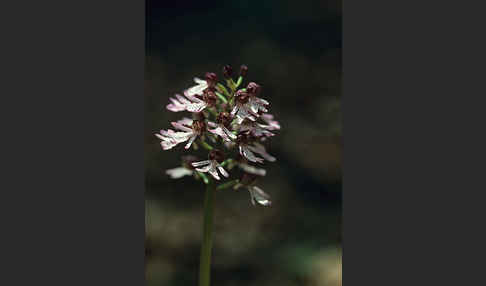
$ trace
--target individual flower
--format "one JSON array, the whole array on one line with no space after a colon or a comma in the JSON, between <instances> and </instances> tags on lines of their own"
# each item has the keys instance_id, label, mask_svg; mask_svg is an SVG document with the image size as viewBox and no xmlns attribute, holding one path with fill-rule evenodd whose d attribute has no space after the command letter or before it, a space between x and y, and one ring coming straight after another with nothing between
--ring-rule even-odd
<instances>
[{"instance_id":1,"label":"individual flower","mask_svg":"<svg viewBox=\"0 0 486 286\"><path fill-rule=\"evenodd\" d=\"M266 106L269 105L269 102L261 98L257 97L261 89L259 85L253 82L250 82L245 91L244 89L238 90L235 94L235 105L231 113L232 116L236 116L238 124L241 124L245 118L247 118L252 121L256 121L259 116L258 112L267 112Z\"/></svg>"},{"instance_id":2,"label":"individual flower","mask_svg":"<svg viewBox=\"0 0 486 286\"><path fill-rule=\"evenodd\" d=\"M245 161L247 160L241 160L237 161L237 166L241 169L246 173L261 176L265 176L266 174L266 170L261 168L258 168L254 166L250 165L246 162Z\"/></svg>"},{"instance_id":3,"label":"individual flower","mask_svg":"<svg viewBox=\"0 0 486 286\"><path fill-rule=\"evenodd\" d=\"M217 76L213 73L206 73L206 80L203 80L196 77L195 76L194 81L198 84L184 91L184 97L179 94L175 94L175 98L170 98L171 103L167 105L167 109L174 112L186 111L193 112L200 112L209 106L214 106L215 102L216 104L217 97L214 92L214 86L217 80Z\"/></svg>"},{"instance_id":4,"label":"individual flower","mask_svg":"<svg viewBox=\"0 0 486 286\"><path fill-rule=\"evenodd\" d=\"M223 154L220 150L214 149L210 151L209 156L209 160L202 161L198 162L194 162L193 161L192 166L197 167L196 170L197 171L205 173L205 172L209 172L216 180L220 180L217 170L219 170L219 171L223 176L228 177L229 175L226 171L220 164L223 160L224 158Z\"/></svg>"},{"instance_id":5,"label":"individual flower","mask_svg":"<svg viewBox=\"0 0 486 286\"><path fill-rule=\"evenodd\" d=\"M252 121L255 121L256 119L259 115L251 110L251 108L248 104L250 95L245 91L242 88L235 93L235 105L232 110L231 112L231 116L236 117L237 121L236 120L237 124L242 124L243 120L247 118Z\"/></svg>"},{"instance_id":6,"label":"individual flower","mask_svg":"<svg viewBox=\"0 0 486 286\"><path fill-rule=\"evenodd\" d=\"M188 141L185 147L186 150L191 146L193 142L197 137L197 136L202 135L206 128L204 121L199 120L195 120L184 118L176 122L172 122L172 125L177 129L182 131L175 131L171 129L165 130L161 130L159 134L154 134L162 140L161 143L163 150L168 150L172 148L180 143Z\"/></svg>"},{"instance_id":7,"label":"individual flower","mask_svg":"<svg viewBox=\"0 0 486 286\"><path fill-rule=\"evenodd\" d=\"M208 88L208 84L207 80L203 80L199 78L195 77L193 81L197 83L197 85L192 87L188 89L184 92L186 96L190 96L199 95L203 94L203 91Z\"/></svg>"},{"instance_id":8,"label":"individual flower","mask_svg":"<svg viewBox=\"0 0 486 286\"><path fill-rule=\"evenodd\" d=\"M254 153L258 154L268 161L272 162L276 161L276 158L267 153L265 147L259 143L254 141L253 137L246 134L240 134L237 139L238 143L239 151L240 155L253 162L259 163L263 163L263 159L256 156Z\"/></svg>"},{"instance_id":9,"label":"individual flower","mask_svg":"<svg viewBox=\"0 0 486 286\"><path fill-rule=\"evenodd\" d=\"M211 107L215 106L217 101L217 97L214 91L208 88L203 93L202 99L206 104L206 106Z\"/></svg>"},{"instance_id":10,"label":"individual flower","mask_svg":"<svg viewBox=\"0 0 486 286\"><path fill-rule=\"evenodd\" d=\"M240 76L245 77L247 73L248 69L249 68L245 65L241 65L240 70Z\"/></svg>"},{"instance_id":11,"label":"individual flower","mask_svg":"<svg viewBox=\"0 0 486 286\"><path fill-rule=\"evenodd\" d=\"M229 65L225 65L223 68L223 75L226 79L231 78L233 71L232 67Z\"/></svg>"},{"instance_id":12,"label":"individual flower","mask_svg":"<svg viewBox=\"0 0 486 286\"><path fill-rule=\"evenodd\" d=\"M217 123L212 122L208 122L208 126L213 128L215 129L208 129L208 131L221 137L227 142L238 139L237 138L237 136L231 132L228 128L230 126L231 122L231 117L228 112L220 112L218 115L217 120L216 118Z\"/></svg>"},{"instance_id":13,"label":"individual flower","mask_svg":"<svg viewBox=\"0 0 486 286\"><path fill-rule=\"evenodd\" d=\"M269 130L280 130L281 127L280 126L279 122L275 120L273 120L274 116L272 114L264 113L266 114L261 114L260 118L267 124L266 129Z\"/></svg>"},{"instance_id":14,"label":"individual flower","mask_svg":"<svg viewBox=\"0 0 486 286\"><path fill-rule=\"evenodd\" d=\"M269 105L269 102L256 96L260 94L261 89L260 85L257 84L253 82L251 82L247 85L246 89L250 96L249 95L249 100L248 104L249 104L252 111L256 113L260 112L259 111L263 112L267 112L268 111L265 106Z\"/></svg>"},{"instance_id":15,"label":"individual flower","mask_svg":"<svg viewBox=\"0 0 486 286\"><path fill-rule=\"evenodd\" d=\"M257 186L249 186L247 187L250 193L251 197L251 201L253 205L255 205L255 201L261 205L265 206L269 206L271 205L270 196Z\"/></svg>"},{"instance_id":16,"label":"individual flower","mask_svg":"<svg viewBox=\"0 0 486 286\"><path fill-rule=\"evenodd\" d=\"M165 107L169 110L175 112L185 111L194 112L200 112L206 108L207 107L207 103L203 100L193 95L189 95L188 91L187 90L183 93L186 97L181 96L180 94L176 94L175 97L177 98L169 98L171 102Z\"/></svg>"},{"instance_id":17,"label":"individual flower","mask_svg":"<svg viewBox=\"0 0 486 286\"><path fill-rule=\"evenodd\" d=\"M257 142L254 142L252 146L248 146L248 148L254 152L259 154L260 155L266 160L270 162L274 162L277 159L268 153L263 145Z\"/></svg>"},{"instance_id":18,"label":"individual flower","mask_svg":"<svg viewBox=\"0 0 486 286\"><path fill-rule=\"evenodd\" d=\"M191 164L196 161L197 161L197 158L193 156L189 155L182 158L182 161L183 159L182 166L171 169L166 170L166 174L170 176L173 179L181 178L182 177L192 175L194 174L194 168Z\"/></svg>"},{"instance_id":19,"label":"individual flower","mask_svg":"<svg viewBox=\"0 0 486 286\"><path fill-rule=\"evenodd\" d=\"M234 189L237 189L241 187L246 187L250 194L251 201L252 205L256 205L254 204L257 203L263 206L269 206L271 205L270 196L261 189L253 184L255 184L256 177L252 175L246 174L245 173L239 183L234 186Z\"/></svg>"},{"instance_id":20,"label":"individual flower","mask_svg":"<svg viewBox=\"0 0 486 286\"><path fill-rule=\"evenodd\" d=\"M270 137L275 135L275 134L267 130L272 130L273 127L269 125L265 125L249 120L245 120L241 123L239 131L242 132L246 132L256 137L263 137L261 136Z\"/></svg>"},{"instance_id":21,"label":"individual flower","mask_svg":"<svg viewBox=\"0 0 486 286\"><path fill-rule=\"evenodd\" d=\"M218 79L217 75L216 74L211 72L207 72L205 75L207 86L211 88L214 88L217 83Z\"/></svg>"}]
</instances>

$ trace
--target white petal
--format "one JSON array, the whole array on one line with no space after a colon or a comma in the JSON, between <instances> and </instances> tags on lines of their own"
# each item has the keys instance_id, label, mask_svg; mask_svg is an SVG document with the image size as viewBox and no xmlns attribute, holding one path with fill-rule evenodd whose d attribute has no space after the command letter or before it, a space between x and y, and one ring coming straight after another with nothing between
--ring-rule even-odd
<instances>
[{"instance_id":1,"label":"white petal","mask_svg":"<svg viewBox=\"0 0 486 286\"><path fill-rule=\"evenodd\" d=\"M236 104L231 112L231 115L234 116L237 112L239 108L239 106L240 105Z\"/></svg>"},{"instance_id":2,"label":"white petal","mask_svg":"<svg viewBox=\"0 0 486 286\"><path fill-rule=\"evenodd\" d=\"M205 160L203 161L198 162L194 162L193 161L192 166L197 167L209 164L212 162L209 160Z\"/></svg>"},{"instance_id":3,"label":"white petal","mask_svg":"<svg viewBox=\"0 0 486 286\"><path fill-rule=\"evenodd\" d=\"M253 187L248 187L249 192L250 192L252 203L254 205L255 205L255 201L261 205L265 206L269 206L271 205L270 196L264 192L264 191L259 188L255 186L251 186Z\"/></svg>"},{"instance_id":4,"label":"white petal","mask_svg":"<svg viewBox=\"0 0 486 286\"><path fill-rule=\"evenodd\" d=\"M179 101L181 103L185 105L192 103L192 102L182 96L178 94L175 95L176 97Z\"/></svg>"},{"instance_id":5,"label":"white petal","mask_svg":"<svg viewBox=\"0 0 486 286\"><path fill-rule=\"evenodd\" d=\"M219 166L217 167L221 174L226 177L229 177L229 175L226 171L222 166Z\"/></svg>"},{"instance_id":6,"label":"white petal","mask_svg":"<svg viewBox=\"0 0 486 286\"><path fill-rule=\"evenodd\" d=\"M217 135L221 137L226 141L230 141L232 140L228 137L227 133L224 132L222 127L218 126L217 128L213 129L209 129L210 132Z\"/></svg>"},{"instance_id":7,"label":"white petal","mask_svg":"<svg viewBox=\"0 0 486 286\"><path fill-rule=\"evenodd\" d=\"M271 114L262 114L261 117L270 127L267 127L268 130L278 130L281 128L279 122L272 119L275 117Z\"/></svg>"},{"instance_id":8,"label":"white petal","mask_svg":"<svg viewBox=\"0 0 486 286\"><path fill-rule=\"evenodd\" d=\"M218 126L216 123L211 121L207 121L207 125L210 127L214 128Z\"/></svg>"},{"instance_id":9,"label":"white petal","mask_svg":"<svg viewBox=\"0 0 486 286\"><path fill-rule=\"evenodd\" d=\"M182 119L177 121L179 123L184 125L191 126L193 122L193 120L189 118L185 117L183 118Z\"/></svg>"},{"instance_id":10,"label":"white petal","mask_svg":"<svg viewBox=\"0 0 486 286\"><path fill-rule=\"evenodd\" d=\"M190 128L178 122L171 122L171 124L172 124L174 128L187 132L191 132L193 131L192 128Z\"/></svg>"},{"instance_id":11,"label":"white petal","mask_svg":"<svg viewBox=\"0 0 486 286\"><path fill-rule=\"evenodd\" d=\"M205 107L206 109L207 103L203 102L202 102L200 103L193 103L186 105L186 110L190 112L201 112Z\"/></svg>"},{"instance_id":12,"label":"white petal","mask_svg":"<svg viewBox=\"0 0 486 286\"><path fill-rule=\"evenodd\" d=\"M276 158L267 153L263 145L262 145L258 143L254 143L254 146L248 146L248 150L249 149L254 152L259 154L268 161L272 162L276 161Z\"/></svg>"},{"instance_id":13,"label":"white petal","mask_svg":"<svg viewBox=\"0 0 486 286\"><path fill-rule=\"evenodd\" d=\"M195 139L197 138L197 134L194 134L189 140L185 147L185 149L191 148L190 147Z\"/></svg>"},{"instance_id":14,"label":"white petal","mask_svg":"<svg viewBox=\"0 0 486 286\"><path fill-rule=\"evenodd\" d=\"M197 77L194 77L194 82L200 85L201 84L207 84L206 80L201 79Z\"/></svg>"},{"instance_id":15,"label":"white petal","mask_svg":"<svg viewBox=\"0 0 486 286\"><path fill-rule=\"evenodd\" d=\"M201 168L196 168L197 171L202 172L204 172L202 173L210 171L211 167L211 165L206 165L208 166L205 166Z\"/></svg>"},{"instance_id":16,"label":"white petal","mask_svg":"<svg viewBox=\"0 0 486 286\"><path fill-rule=\"evenodd\" d=\"M186 109L185 105L181 104L182 103L177 102L171 98L169 99L173 100L173 103L168 104L166 107L169 111L176 112L184 111Z\"/></svg>"},{"instance_id":17,"label":"white petal","mask_svg":"<svg viewBox=\"0 0 486 286\"><path fill-rule=\"evenodd\" d=\"M266 100L261 98L255 97L255 99L256 101L265 105L269 105L269 102Z\"/></svg>"},{"instance_id":18,"label":"white petal","mask_svg":"<svg viewBox=\"0 0 486 286\"><path fill-rule=\"evenodd\" d=\"M215 167L213 163L210 166L209 172L216 180L220 180L220 178Z\"/></svg>"},{"instance_id":19,"label":"white petal","mask_svg":"<svg viewBox=\"0 0 486 286\"><path fill-rule=\"evenodd\" d=\"M170 176L171 178L175 179L180 178L184 176L191 175L193 174L193 171L189 169L183 167L179 167L177 168L166 170L166 174Z\"/></svg>"},{"instance_id":20,"label":"white petal","mask_svg":"<svg viewBox=\"0 0 486 286\"><path fill-rule=\"evenodd\" d=\"M214 129L208 129L208 131L212 133L222 137L223 137L224 139L225 135L221 127L217 126L219 127L217 127Z\"/></svg>"},{"instance_id":21,"label":"white petal","mask_svg":"<svg viewBox=\"0 0 486 286\"><path fill-rule=\"evenodd\" d=\"M238 166L243 170L248 173L257 175L261 176L265 176L266 175L266 171L265 169L257 168L248 164L244 163L239 163Z\"/></svg>"},{"instance_id":22,"label":"white petal","mask_svg":"<svg viewBox=\"0 0 486 286\"><path fill-rule=\"evenodd\" d=\"M204 101L196 97L192 94L188 93L188 90L187 90L185 91L184 92L184 96L185 96L190 100L193 102L199 103L204 102Z\"/></svg>"},{"instance_id":23,"label":"white petal","mask_svg":"<svg viewBox=\"0 0 486 286\"><path fill-rule=\"evenodd\" d=\"M190 94L190 96L198 94L199 95L203 94L203 90L205 90L208 86L206 81L201 81L197 83L199 84L190 88L186 91L189 96Z\"/></svg>"},{"instance_id":24,"label":"white petal","mask_svg":"<svg viewBox=\"0 0 486 286\"><path fill-rule=\"evenodd\" d=\"M263 161L263 159L256 157L246 145L240 145L240 154L249 160L253 162L262 163Z\"/></svg>"},{"instance_id":25,"label":"white petal","mask_svg":"<svg viewBox=\"0 0 486 286\"><path fill-rule=\"evenodd\" d=\"M230 138L234 140L237 139L237 136L235 135L225 127L223 126L222 128L225 134Z\"/></svg>"}]
</instances>

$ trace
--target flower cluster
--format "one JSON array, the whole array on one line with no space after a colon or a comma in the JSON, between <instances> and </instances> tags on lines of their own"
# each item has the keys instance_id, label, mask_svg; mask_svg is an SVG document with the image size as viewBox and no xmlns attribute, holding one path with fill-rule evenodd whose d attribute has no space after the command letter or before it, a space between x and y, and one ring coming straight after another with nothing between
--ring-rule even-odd
<instances>
[{"instance_id":1,"label":"flower cluster","mask_svg":"<svg viewBox=\"0 0 486 286\"><path fill-rule=\"evenodd\" d=\"M183 142L185 149L202 147L209 151L206 160L199 161L196 157L188 155L182 158L182 166L165 171L172 178L180 178L184 176L193 176L197 179L201 179L207 184L212 179L219 181L224 177L229 179L231 170L237 167L241 172L238 178L219 185L216 189L223 189L231 187L235 189L243 187L249 190L252 204L256 203L266 206L271 205L270 196L261 189L255 185L257 177L266 176L266 170L253 165L252 163L262 164L266 161L273 162L277 159L269 154L263 144L269 138L276 134L272 133L280 129L280 125L268 111L269 102L260 97L261 86L254 82L249 82L246 87L240 88L247 73L248 69L244 64L240 68L240 73L236 82L232 78L233 71L231 66L227 65L223 67L224 85L218 81L218 76L211 72L206 73L205 79L194 78L195 85L185 90L182 95L178 94L171 98L167 107L168 111L177 112L185 111L192 114L192 118L184 117L180 120L171 123L174 129L161 130L156 136L161 140L162 150L169 150ZM207 172L211 177L206 176Z\"/></svg>"}]
</instances>

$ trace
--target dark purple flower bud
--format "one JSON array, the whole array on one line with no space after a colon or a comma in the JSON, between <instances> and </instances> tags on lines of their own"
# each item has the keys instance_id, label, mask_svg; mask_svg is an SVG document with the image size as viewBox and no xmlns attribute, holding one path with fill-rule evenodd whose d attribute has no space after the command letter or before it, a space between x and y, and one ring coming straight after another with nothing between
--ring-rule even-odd
<instances>
[{"instance_id":1,"label":"dark purple flower bud","mask_svg":"<svg viewBox=\"0 0 486 286\"><path fill-rule=\"evenodd\" d=\"M197 162L198 161L197 157L191 155L187 155L182 157L182 164L185 168L192 169L196 169L192 165L193 162Z\"/></svg>"},{"instance_id":2,"label":"dark purple flower bud","mask_svg":"<svg viewBox=\"0 0 486 286\"><path fill-rule=\"evenodd\" d=\"M203 95L203 100L211 107L215 105L217 101L217 97L215 93L212 91L208 89L206 89Z\"/></svg>"},{"instance_id":3,"label":"dark purple flower bud","mask_svg":"<svg viewBox=\"0 0 486 286\"><path fill-rule=\"evenodd\" d=\"M217 149L214 149L210 151L209 156L209 160L214 160L218 162L219 163L223 162L225 158L223 152Z\"/></svg>"},{"instance_id":4,"label":"dark purple flower bud","mask_svg":"<svg viewBox=\"0 0 486 286\"><path fill-rule=\"evenodd\" d=\"M246 92L242 90L238 90L235 94L235 97L238 102L243 103L247 103L249 99L249 94Z\"/></svg>"},{"instance_id":5,"label":"dark purple flower bud","mask_svg":"<svg viewBox=\"0 0 486 286\"><path fill-rule=\"evenodd\" d=\"M199 120L203 121L205 118L205 116L203 112L196 112L198 113L193 113L193 116L194 120Z\"/></svg>"},{"instance_id":6,"label":"dark purple flower bud","mask_svg":"<svg viewBox=\"0 0 486 286\"><path fill-rule=\"evenodd\" d=\"M245 77L247 73L248 69L249 68L245 65L241 65L240 70L240 75L243 77Z\"/></svg>"},{"instance_id":7,"label":"dark purple flower bud","mask_svg":"<svg viewBox=\"0 0 486 286\"><path fill-rule=\"evenodd\" d=\"M244 172L240 180L240 183L246 186L247 186L255 182L257 178L257 176L253 174L245 173Z\"/></svg>"},{"instance_id":8,"label":"dark purple flower bud","mask_svg":"<svg viewBox=\"0 0 486 286\"><path fill-rule=\"evenodd\" d=\"M231 78L233 71L232 67L229 65L225 65L223 68L223 76L228 79Z\"/></svg>"},{"instance_id":9,"label":"dark purple flower bud","mask_svg":"<svg viewBox=\"0 0 486 286\"><path fill-rule=\"evenodd\" d=\"M239 144L246 144L250 143L251 139L248 132L244 131L246 132L240 132L237 136L237 140L235 141Z\"/></svg>"},{"instance_id":10,"label":"dark purple flower bud","mask_svg":"<svg viewBox=\"0 0 486 286\"><path fill-rule=\"evenodd\" d=\"M232 119L229 113L227 112L220 112L218 115L217 119L216 119L218 123L219 123L227 127L230 125Z\"/></svg>"},{"instance_id":11,"label":"dark purple flower bud","mask_svg":"<svg viewBox=\"0 0 486 286\"><path fill-rule=\"evenodd\" d=\"M207 72L205 75L206 80L209 87L214 87L216 84L218 79L216 74L215 73Z\"/></svg>"},{"instance_id":12,"label":"dark purple flower bud","mask_svg":"<svg viewBox=\"0 0 486 286\"><path fill-rule=\"evenodd\" d=\"M230 107L228 103L222 103L220 106L222 110L228 110L229 106Z\"/></svg>"},{"instance_id":13,"label":"dark purple flower bud","mask_svg":"<svg viewBox=\"0 0 486 286\"><path fill-rule=\"evenodd\" d=\"M254 82L250 82L247 87L247 92L253 95L258 95L260 93L261 89L260 85Z\"/></svg>"},{"instance_id":14,"label":"dark purple flower bud","mask_svg":"<svg viewBox=\"0 0 486 286\"><path fill-rule=\"evenodd\" d=\"M202 120L194 120L192 125L192 129L198 134L200 135L205 131L206 127L206 125L204 121Z\"/></svg>"}]
</instances>

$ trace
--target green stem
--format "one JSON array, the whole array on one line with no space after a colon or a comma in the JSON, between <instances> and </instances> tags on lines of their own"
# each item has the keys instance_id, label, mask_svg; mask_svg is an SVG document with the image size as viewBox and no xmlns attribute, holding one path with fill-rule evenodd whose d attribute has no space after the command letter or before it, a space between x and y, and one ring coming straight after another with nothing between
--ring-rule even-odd
<instances>
[{"instance_id":1,"label":"green stem","mask_svg":"<svg viewBox=\"0 0 486 286\"><path fill-rule=\"evenodd\" d=\"M243 78L244 77L240 76L237 81L236 86L237 87L239 87L242 82Z\"/></svg>"},{"instance_id":2,"label":"green stem","mask_svg":"<svg viewBox=\"0 0 486 286\"><path fill-rule=\"evenodd\" d=\"M214 194L215 186L213 182L209 183L206 188L204 207L204 213L203 236L201 248L200 264L199 275L199 286L210 286L210 269L211 259L212 237L213 214L214 204Z\"/></svg>"},{"instance_id":3,"label":"green stem","mask_svg":"<svg viewBox=\"0 0 486 286\"><path fill-rule=\"evenodd\" d=\"M200 172L196 171L196 173L200 178L201 176L201 178L205 184L209 184L209 180L205 174Z\"/></svg>"},{"instance_id":4,"label":"green stem","mask_svg":"<svg viewBox=\"0 0 486 286\"><path fill-rule=\"evenodd\" d=\"M240 182L238 181L240 180L236 179L220 185L216 188L217 191L232 187L238 183Z\"/></svg>"},{"instance_id":5,"label":"green stem","mask_svg":"<svg viewBox=\"0 0 486 286\"><path fill-rule=\"evenodd\" d=\"M223 167L228 164L232 161L234 160L230 158L226 160L220 164L222 167Z\"/></svg>"},{"instance_id":6,"label":"green stem","mask_svg":"<svg viewBox=\"0 0 486 286\"><path fill-rule=\"evenodd\" d=\"M223 94L229 97L230 97L230 95L226 88L221 84L219 83L218 82L217 86L221 91L222 93L223 91Z\"/></svg>"},{"instance_id":7,"label":"green stem","mask_svg":"<svg viewBox=\"0 0 486 286\"><path fill-rule=\"evenodd\" d=\"M218 115L217 111L213 110L212 108L208 108L209 112L214 116L217 117Z\"/></svg>"},{"instance_id":8,"label":"green stem","mask_svg":"<svg viewBox=\"0 0 486 286\"><path fill-rule=\"evenodd\" d=\"M236 89L236 85L232 78L226 80L227 85L231 90L233 93Z\"/></svg>"},{"instance_id":9,"label":"green stem","mask_svg":"<svg viewBox=\"0 0 486 286\"><path fill-rule=\"evenodd\" d=\"M221 94L219 92L215 92L215 93L218 97L220 99L224 102L222 103L227 103L227 101L225 97Z\"/></svg>"},{"instance_id":10,"label":"green stem","mask_svg":"<svg viewBox=\"0 0 486 286\"><path fill-rule=\"evenodd\" d=\"M213 150L214 148L210 145L204 141L200 140L200 142L201 146L202 146L209 151Z\"/></svg>"}]
</instances>

